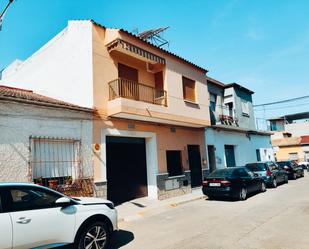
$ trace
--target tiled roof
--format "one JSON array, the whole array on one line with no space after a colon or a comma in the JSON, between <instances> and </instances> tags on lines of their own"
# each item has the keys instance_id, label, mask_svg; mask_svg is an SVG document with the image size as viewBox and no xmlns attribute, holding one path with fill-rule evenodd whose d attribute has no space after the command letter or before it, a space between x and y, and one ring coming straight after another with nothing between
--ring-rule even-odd
<instances>
[{"instance_id":1,"label":"tiled roof","mask_svg":"<svg viewBox=\"0 0 309 249\"><path fill-rule=\"evenodd\" d=\"M309 144L309 136L301 136L301 144Z\"/></svg>"},{"instance_id":2,"label":"tiled roof","mask_svg":"<svg viewBox=\"0 0 309 249\"><path fill-rule=\"evenodd\" d=\"M184 58L177 55L176 54L164 49L149 42L143 39L142 39L138 36L137 35L130 32L121 28L117 30L129 35L134 38L144 42L154 48L162 51L163 52L173 56L198 69L202 71L206 74L208 71L208 70L203 68ZM108 28L104 26L91 19L90 21L94 24L103 28L105 29Z\"/></svg>"},{"instance_id":3,"label":"tiled roof","mask_svg":"<svg viewBox=\"0 0 309 249\"><path fill-rule=\"evenodd\" d=\"M0 85L0 99L15 101L34 104L46 106L47 105L51 106L64 108L68 109L84 111L89 112L94 111L90 108L83 107L66 102L45 96L32 92L34 91L24 89L6 86Z\"/></svg>"}]
</instances>

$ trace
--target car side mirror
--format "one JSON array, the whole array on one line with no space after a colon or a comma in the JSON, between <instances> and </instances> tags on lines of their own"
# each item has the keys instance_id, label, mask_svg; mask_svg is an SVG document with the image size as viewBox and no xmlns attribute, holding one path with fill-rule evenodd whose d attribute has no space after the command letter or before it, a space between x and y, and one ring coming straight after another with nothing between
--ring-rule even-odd
<instances>
[{"instance_id":1,"label":"car side mirror","mask_svg":"<svg viewBox=\"0 0 309 249\"><path fill-rule=\"evenodd\" d=\"M54 202L57 204L61 206L71 205L69 204L71 204L71 200L69 198L65 197L62 197L58 199Z\"/></svg>"}]
</instances>

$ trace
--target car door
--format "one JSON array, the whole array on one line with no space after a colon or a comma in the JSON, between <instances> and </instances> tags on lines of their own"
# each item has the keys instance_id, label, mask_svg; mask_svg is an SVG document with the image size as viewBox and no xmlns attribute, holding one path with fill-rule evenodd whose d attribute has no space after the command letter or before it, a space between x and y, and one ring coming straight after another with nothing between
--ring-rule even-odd
<instances>
[{"instance_id":1,"label":"car door","mask_svg":"<svg viewBox=\"0 0 309 249\"><path fill-rule=\"evenodd\" d=\"M5 196L3 194L0 188L0 248L3 249L11 249L12 247L12 241L13 237L12 232L12 225L10 216L8 212L5 212L4 208L4 204L5 202L3 197Z\"/></svg>"},{"instance_id":2,"label":"car door","mask_svg":"<svg viewBox=\"0 0 309 249\"><path fill-rule=\"evenodd\" d=\"M254 188L252 178L249 174L248 172L250 172L245 168L239 168L238 171L238 175L239 175L241 179L243 184L245 184L247 188L247 192L250 193L254 191Z\"/></svg>"},{"instance_id":3,"label":"car door","mask_svg":"<svg viewBox=\"0 0 309 249\"><path fill-rule=\"evenodd\" d=\"M251 187L251 192L255 192L260 190L260 186L261 180L260 176L257 176L256 173L254 173L250 171L247 169L245 169L248 175L249 175Z\"/></svg>"},{"instance_id":4,"label":"car door","mask_svg":"<svg viewBox=\"0 0 309 249\"><path fill-rule=\"evenodd\" d=\"M56 244L65 244L73 242L75 226L75 219L76 207L73 205L62 207L56 205L55 201L62 196L52 191L39 187L26 187L10 187L8 190L8 197L10 200L10 214L12 222L13 234L13 249L19 249L30 248L42 246L47 247Z\"/></svg>"}]
</instances>

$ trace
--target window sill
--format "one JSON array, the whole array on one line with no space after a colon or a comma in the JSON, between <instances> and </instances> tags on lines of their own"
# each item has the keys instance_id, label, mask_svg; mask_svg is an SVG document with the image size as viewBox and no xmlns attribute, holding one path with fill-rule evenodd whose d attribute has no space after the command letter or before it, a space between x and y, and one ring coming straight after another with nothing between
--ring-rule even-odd
<instances>
[{"instance_id":1,"label":"window sill","mask_svg":"<svg viewBox=\"0 0 309 249\"><path fill-rule=\"evenodd\" d=\"M195 108L199 108L199 104L196 102L184 99L185 104L188 106Z\"/></svg>"},{"instance_id":2,"label":"window sill","mask_svg":"<svg viewBox=\"0 0 309 249\"><path fill-rule=\"evenodd\" d=\"M181 178L185 177L184 173L183 175L171 176L168 177L168 179L174 179Z\"/></svg>"}]
</instances>

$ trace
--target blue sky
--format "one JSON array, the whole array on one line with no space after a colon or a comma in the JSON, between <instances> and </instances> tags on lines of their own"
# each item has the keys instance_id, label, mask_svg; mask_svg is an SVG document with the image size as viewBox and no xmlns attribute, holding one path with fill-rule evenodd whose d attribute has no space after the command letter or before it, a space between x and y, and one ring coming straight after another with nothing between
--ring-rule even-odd
<instances>
[{"instance_id":1,"label":"blue sky","mask_svg":"<svg viewBox=\"0 0 309 249\"><path fill-rule=\"evenodd\" d=\"M163 35L170 41L169 50L174 52L209 70L208 75L226 83L237 82L255 91L254 100L256 104L307 95L309 90L309 0L199 0L191 1L177 0L135 1L75 0L18 0L13 3L6 16L3 25L3 29L0 33L0 70L16 58L25 59L67 25L68 19L93 19L102 24L111 27L121 27L131 31L136 28L140 31L151 28L166 26L171 28ZM294 108L289 107L275 110L275 114L279 115L296 111L309 111L309 98L300 103L294 104ZM8 0L0 0L1 10ZM258 118L261 112L257 112Z\"/></svg>"}]
</instances>

